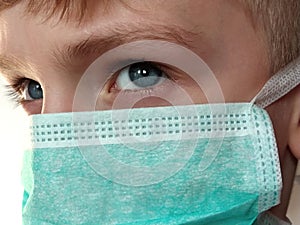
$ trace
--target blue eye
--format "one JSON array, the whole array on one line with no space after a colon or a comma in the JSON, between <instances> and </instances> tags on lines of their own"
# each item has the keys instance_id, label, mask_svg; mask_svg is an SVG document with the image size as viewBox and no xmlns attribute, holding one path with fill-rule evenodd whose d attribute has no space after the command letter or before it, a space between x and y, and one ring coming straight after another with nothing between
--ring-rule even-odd
<instances>
[{"instance_id":1,"label":"blue eye","mask_svg":"<svg viewBox=\"0 0 300 225\"><path fill-rule=\"evenodd\" d=\"M33 100L42 99L43 97L43 91L41 85L37 82L33 80L28 80L27 84L25 86L23 96L25 101L26 100Z\"/></svg>"},{"instance_id":2,"label":"blue eye","mask_svg":"<svg viewBox=\"0 0 300 225\"><path fill-rule=\"evenodd\" d=\"M165 80L166 76L162 70L161 70L150 62L139 62L126 67L120 72L116 80L116 84L120 89L133 90L147 88L155 86L159 84L163 81Z\"/></svg>"}]
</instances>

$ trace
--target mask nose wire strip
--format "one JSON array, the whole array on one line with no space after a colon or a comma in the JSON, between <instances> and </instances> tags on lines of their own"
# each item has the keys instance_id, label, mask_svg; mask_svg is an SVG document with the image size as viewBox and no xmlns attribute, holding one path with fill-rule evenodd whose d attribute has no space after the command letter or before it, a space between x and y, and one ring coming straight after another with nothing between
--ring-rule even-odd
<instances>
[{"instance_id":1,"label":"mask nose wire strip","mask_svg":"<svg viewBox=\"0 0 300 225\"><path fill-rule=\"evenodd\" d=\"M272 76L272 78L266 82L266 83L259 93L255 96L251 102L255 104L260 107L264 108L270 105L279 99L284 96L300 84L300 57L298 57L298 58L289 64L284 68Z\"/></svg>"}]
</instances>

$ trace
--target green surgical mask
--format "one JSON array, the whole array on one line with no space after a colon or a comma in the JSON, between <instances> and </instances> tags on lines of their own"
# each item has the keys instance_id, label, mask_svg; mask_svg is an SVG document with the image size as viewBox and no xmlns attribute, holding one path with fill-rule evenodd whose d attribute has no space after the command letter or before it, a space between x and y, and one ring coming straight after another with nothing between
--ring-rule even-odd
<instances>
[{"instance_id":1,"label":"green surgical mask","mask_svg":"<svg viewBox=\"0 0 300 225\"><path fill-rule=\"evenodd\" d=\"M128 120L110 120L112 113L128 114L127 109L116 112L107 111L40 115L32 117L33 148L25 152L25 160L23 174L25 189L23 215L24 224L252 224L260 212L262 212L279 203L281 180L277 151L270 119L265 111L251 104L227 104L225 105L201 105L136 109L131 110ZM224 106L227 114L221 114ZM73 124L74 116L78 117Z\"/></svg>"},{"instance_id":2,"label":"green surgical mask","mask_svg":"<svg viewBox=\"0 0 300 225\"><path fill-rule=\"evenodd\" d=\"M278 153L271 120L264 108L287 93L300 82L298 63L274 76L251 103L211 104L113 110L109 111L82 112L36 115L31 116L32 147L25 151L22 177L24 185L23 216L23 224L90 224L169 224L250 225L254 223L259 214L278 204L280 199L281 177ZM281 93L276 97L279 89Z\"/></svg>"}]
</instances>

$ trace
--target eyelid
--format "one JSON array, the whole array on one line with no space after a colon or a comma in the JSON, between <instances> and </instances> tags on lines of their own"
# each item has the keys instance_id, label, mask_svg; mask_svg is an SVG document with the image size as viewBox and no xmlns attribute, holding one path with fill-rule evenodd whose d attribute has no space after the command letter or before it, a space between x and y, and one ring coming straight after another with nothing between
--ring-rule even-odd
<instances>
[{"instance_id":1,"label":"eyelid","mask_svg":"<svg viewBox=\"0 0 300 225\"><path fill-rule=\"evenodd\" d=\"M156 67L158 68L165 74L167 78L174 82L176 82L179 78L183 76L184 72L178 69L178 68L167 64L154 62Z\"/></svg>"}]
</instances>

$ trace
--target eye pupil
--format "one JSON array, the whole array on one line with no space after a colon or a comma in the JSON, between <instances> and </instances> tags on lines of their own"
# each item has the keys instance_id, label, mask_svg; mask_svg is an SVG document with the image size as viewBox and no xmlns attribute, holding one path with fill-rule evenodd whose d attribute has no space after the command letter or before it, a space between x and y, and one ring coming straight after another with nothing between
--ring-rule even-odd
<instances>
[{"instance_id":1,"label":"eye pupil","mask_svg":"<svg viewBox=\"0 0 300 225\"><path fill-rule=\"evenodd\" d=\"M159 82L160 78L162 77L163 73L160 69L156 67L149 62L142 62L140 63L136 63L130 66L129 71L129 77L132 82L136 85L140 87L147 87L152 86Z\"/></svg>"},{"instance_id":2,"label":"eye pupil","mask_svg":"<svg viewBox=\"0 0 300 225\"><path fill-rule=\"evenodd\" d=\"M29 94L30 98L35 99L39 99L43 98L43 91L41 85L37 82L33 80L31 80L28 84L28 96Z\"/></svg>"}]
</instances>

